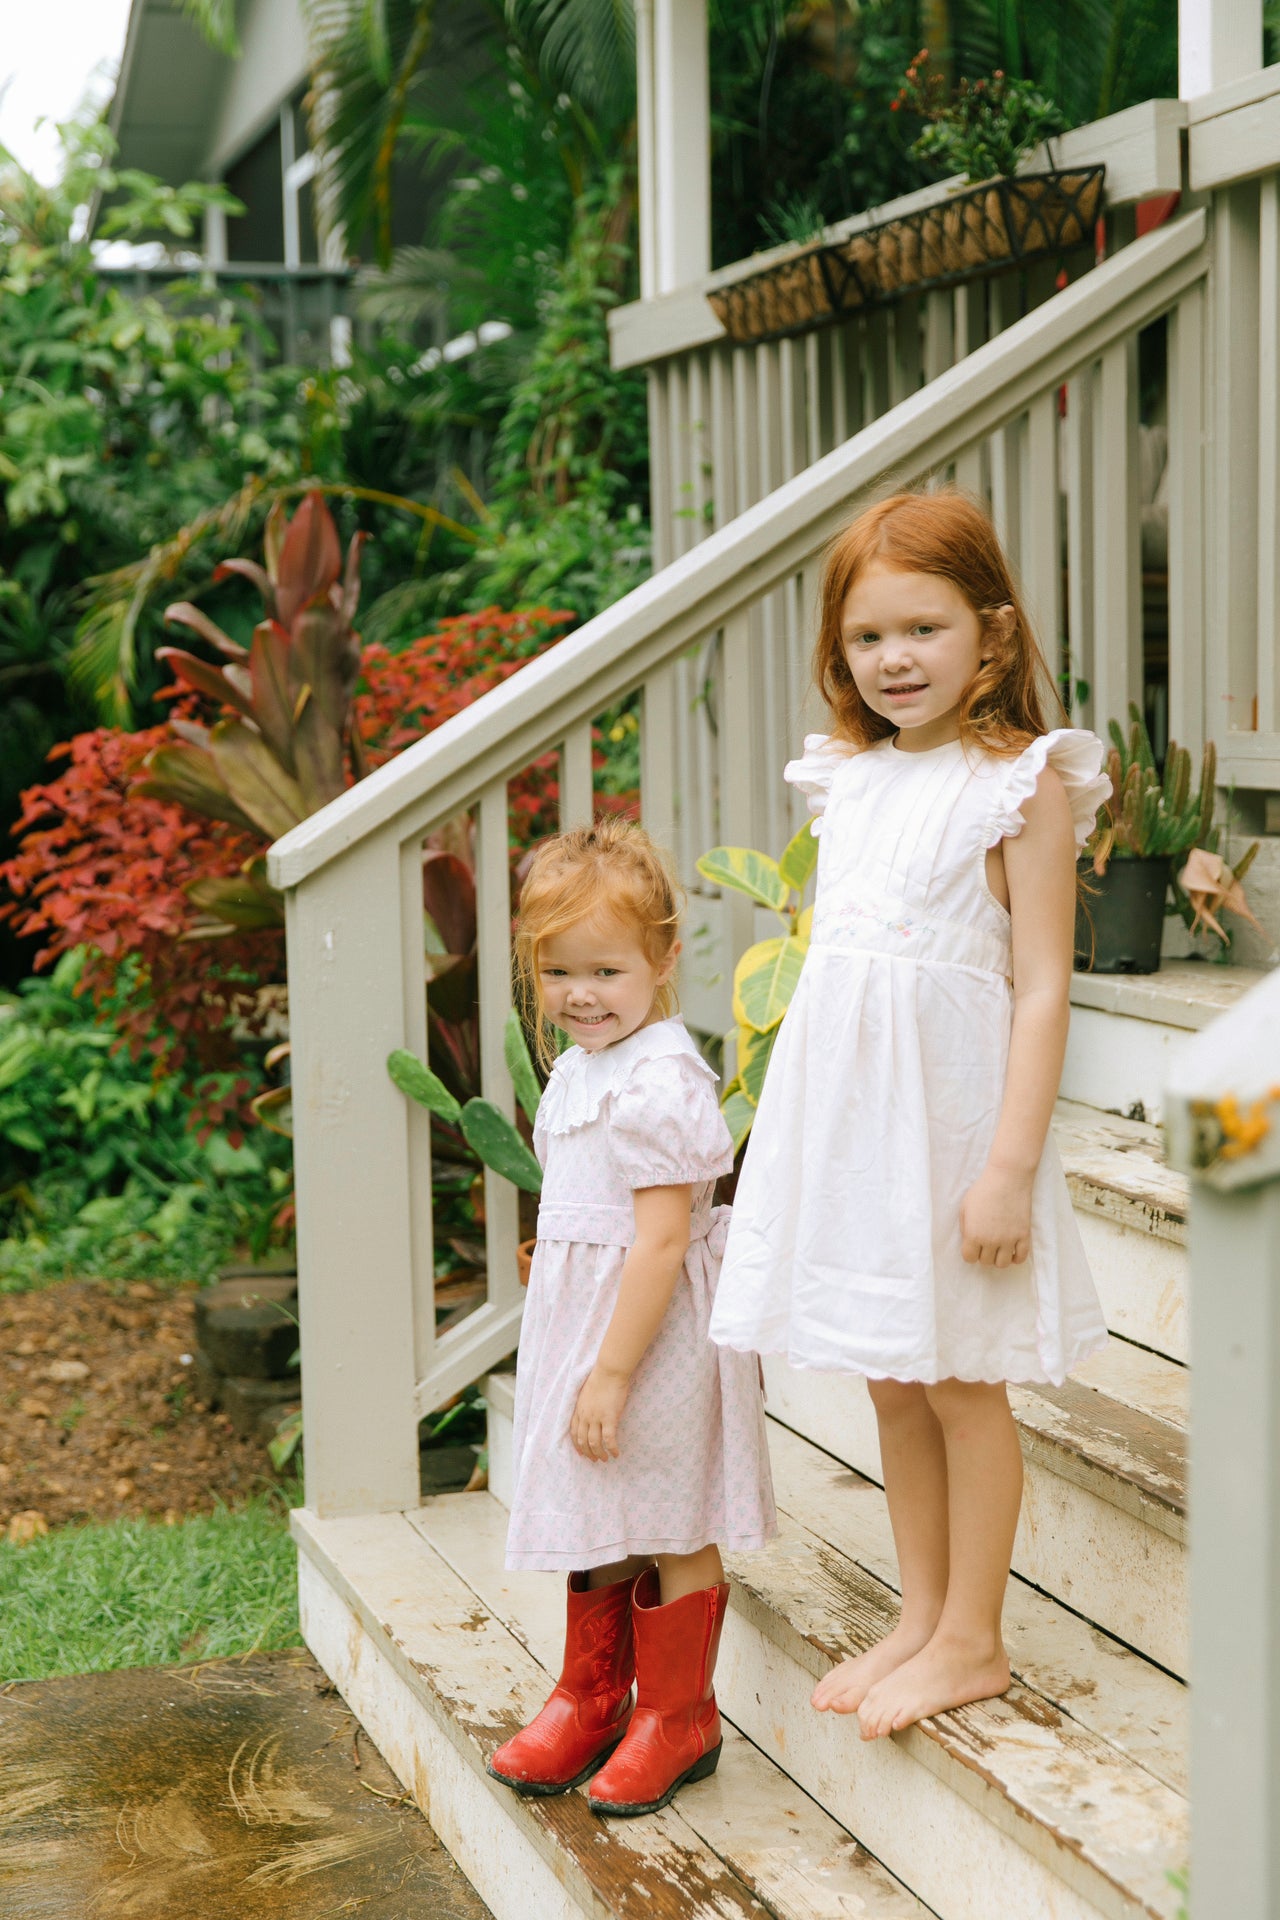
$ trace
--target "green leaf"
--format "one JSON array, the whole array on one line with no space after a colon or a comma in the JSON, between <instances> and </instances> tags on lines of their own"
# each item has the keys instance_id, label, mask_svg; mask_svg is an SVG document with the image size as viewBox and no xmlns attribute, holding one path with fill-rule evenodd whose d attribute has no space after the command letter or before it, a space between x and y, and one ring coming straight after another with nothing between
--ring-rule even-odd
<instances>
[{"instance_id":1,"label":"green leaf","mask_svg":"<svg viewBox=\"0 0 1280 1920\"><path fill-rule=\"evenodd\" d=\"M493 1103L473 1097L461 1110L461 1129L468 1143L488 1167L528 1192L540 1193L542 1185L542 1169L511 1123Z\"/></svg>"},{"instance_id":2,"label":"green leaf","mask_svg":"<svg viewBox=\"0 0 1280 1920\"><path fill-rule=\"evenodd\" d=\"M779 912L785 910L789 889L776 861L757 850L733 847L715 847L696 861L697 872L714 883L735 890Z\"/></svg>"},{"instance_id":3,"label":"green leaf","mask_svg":"<svg viewBox=\"0 0 1280 1920\"><path fill-rule=\"evenodd\" d=\"M785 882L798 893L802 892L815 867L818 856L818 843L812 831L812 823L807 821L793 837L782 854L779 864L779 870Z\"/></svg>"},{"instance_id":4,"label":"green leaf","mask_svg":"<svg viewBox=\"0 0 1280 1920\"><path fill-rule=\"evenodd\" d=\"M301 1409L295 1409L284 1416L278 1424L275 1435L268 1443L267 1450L273 1465L277 1471L282 1471L295 1452L303 1437L303 1417Z\"/></svg>"},{"instance_id":5,"label":"green leaf","mask_svg":"<svg viewBox=\"0 0 1280 1920\"><path fill-rule=\"evenodd\" d=\"M758 1105L767 1068L777 1034L776 1026L763 1034L744 1026L738 1032L738 1075L742 1090L753 1106Z\"/></svg>"},{"instance_id":6,"label":"green leaf","mask_svg":"<svg viewBox=\"0 0 1280 1920\"><path fill-rule=\"evenodd\" d=\"M535 1120L541 1093L529 1052L522 1023L516 1009L510 1009L504 1027L504 1056L518 1100L531 1125Z\"/></svg>"},{"instance_id":7,"label":"green leaf","mask_svg":"<svg viewBox=\"0 0 1280 1920\"><path fill-rule=\"evenodd\" d=\"M791 935L756 943L743 954L734 972L733 1013L740 1024L764 1034L778 1024L787 1010L798 982L806 951L805 943Z\"/></svg>"},{"instance_id":8,"label":"green leaf","mask_svg":"<svg viewBox=\"0 0 1280 1920\"><path fill-rule=\"evenodd\" d=\"M231 798L272 840L281 837L313 810L306 804L301 787L284 769L261 734L238 721L222 721L211 730L209 751Z\"/></svg>"},{"instance_id":9,"label":"green leaf","mask_svg":"<svg viewBox=\"0 0 1280 1920\"><path fill-rule=\"evenodd\" d=\"M722 1103L721 1111L731 1135L735 1154L749 1135L755 1116L755 1107L735 1083L727 1093Z\"/></svg>"},{"instance_id":10,"label":"green leaf","mask_svg":"<svg viewBox=\"0 0 1280 1920\"><path fill-rule=\"evenodd\" d=\"M405 1094L445 1121L457 1125L463 1111L458 1102L435 1074L414 1055L405 1049L396 1049L387 1058L387 1070L395 1085Z\"/></svg>"}]
</instances>

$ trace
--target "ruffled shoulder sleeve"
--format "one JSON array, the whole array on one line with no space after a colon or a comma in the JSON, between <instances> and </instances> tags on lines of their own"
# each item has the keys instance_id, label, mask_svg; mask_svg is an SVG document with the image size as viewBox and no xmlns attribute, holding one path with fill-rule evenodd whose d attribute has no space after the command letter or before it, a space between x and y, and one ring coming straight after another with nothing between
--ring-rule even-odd
<instances>
[{"instance_id":1,"label":"ruffled shoulder sleeve","mask_svg":"<svg viewBox=\"0 0 1280 1920\"><path fill-rule=\"evenodd\" d=\"M1016 836L1026 823L1021 808L1033 795L1045 766L1051 766L1061 779L1070 804L1078 852L1094 828L1098 809L1111 795L1111 781L1101 770L1104 750L1101 740L1090 731L1079 729L1056 729L1032 742L1015 760L1003 762L997 780L986 846L993 846L1002 838Z\"/></svg>"},{"instance_id":2,"label":"ruffled shoulder sleeve","mask_svg":"<svg viewBox=\"0 0 1280 1920\"><path fill-rule=\"evenodd\" d=\"M731 1170L734 1156L731 1137L718 1105L715 1073L692 1048L640 1060L613 1097L610 1119L610 1145L630 1188L706 1183Z\"/></svg>"},{"instance_id":3,"label":"ruffled shoulder sleeve","mask_svg":"<svg viewBox=\"0 0 1280 1920\"><path fill-rule=\"evenodd\" d=\"M784 780L801 791L806 797L810 813L815 816L812 829L815 835L821 831L821 817L825 810L835 774L855 750L851 743L838 740L830 735L812 734L804 737L802 756L787 763L782 771Z\"/></svg>"}]
</instances>

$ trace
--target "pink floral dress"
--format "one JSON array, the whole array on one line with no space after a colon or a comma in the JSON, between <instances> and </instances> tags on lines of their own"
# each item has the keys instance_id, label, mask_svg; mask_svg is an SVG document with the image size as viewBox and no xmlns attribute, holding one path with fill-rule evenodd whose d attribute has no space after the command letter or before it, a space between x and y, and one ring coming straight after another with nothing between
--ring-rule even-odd
<instances>
[{"instance_id":1,"label":"pink floral dress","mask_svg":"<svg viewBox=\"0 0 1280 1920\"><path fill-rule=\"evenodd\" d=\"M513 1569L584 1570L640 1553L688 1553L714 1542L734 1551L761 1548L776 1530L757 1357L713 1346L707 1334L729 1211L711 1206L713 1181L733 1165L731 1141L716 1100L716 1078L677 1017L646 1026L599 1054L571 1048L558 1060L539 1107L533 1143L544 1170L538 1233L518 1356L514 1442L515 1470L506 1564ZM626 1254L635 1237L633 1193L636 1188L692 1184L692 1236L681 1277L660 1328L634 1375L619 1429L620 1458L596 1463L578 1456L568 1435L572 1414L614 1310Z\"/></svg>"}]
</instances>

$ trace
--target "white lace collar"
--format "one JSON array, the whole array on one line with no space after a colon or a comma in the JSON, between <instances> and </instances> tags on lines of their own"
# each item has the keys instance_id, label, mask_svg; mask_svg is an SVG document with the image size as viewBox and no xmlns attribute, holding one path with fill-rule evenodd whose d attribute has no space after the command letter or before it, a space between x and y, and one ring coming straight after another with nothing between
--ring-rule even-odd
<instances>
[{"instance_id":1,"label":"white lace collar","mask_svg":"<svg viewBox=\"0 0 1280 1920\"><path fill-rule=\"evenodd\" d=\"M712 1079L715 1071L706 1064L678 1014L641 1028L614 1045L592 1054L574 1045L559 1057L543 1094L538 1113L539 1126L552 1134L564 1134L595 1120L605 1097L618 1093L640 1062L682 1054L692 1057Z\"/></svg>"}]
</instances>

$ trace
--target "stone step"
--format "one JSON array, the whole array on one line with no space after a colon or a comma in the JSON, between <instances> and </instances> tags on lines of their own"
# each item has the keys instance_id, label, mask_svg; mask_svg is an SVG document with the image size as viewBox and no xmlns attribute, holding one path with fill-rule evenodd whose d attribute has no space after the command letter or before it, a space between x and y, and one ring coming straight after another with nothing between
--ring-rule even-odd
<instances>
[{"instance_id":1,"label":"stone step","mask_svg":"<svg viewBox=\"0 0 1280 1920\"><path fill-rule=\"evenodd\" d=\"M523 1799L485 1774L487 1756L542 1704L558 1668L563 1636L563 1578L506 1574L501 1563L507 1515L492 1497L479 1493L442 1496L415 1512L325 1521L302 1509L292 1516L299 1552L300 1613L305 1640L497 1920L637 1920L833 1920L930 1920L925 1908L771 1760L729 1727L719 1770L657 1815L631 1821L605 1821L590 1813L584 1790L551 1799Z\"/></svg>"},{"instance_id":2,"label":"stone step","mask_svg":"<svg viewBox=\"0 0 1280 1920\"><path fill-rule=\"evenodd\" d=\"M1202 1029L1265 976L1256 969L1183 960L1166 962L1152 975L1073 974L1071 1023L1061 1091L1066 1099L1123 1115L1158 1123L1162 1114L1163 1092L1177 1048L1192 1032Z\"/></svg>"},{"instance_id":3,"label":"stone step","mask_svg":"<svg viewBox=\"0 0 1280 1920\"><path fill-rule=\"evenodd\" d=\"M807 1701L814 1682L832 1662L880 1638L896 1618L897 1564L883 1491L773 1419L769 1440L783 1536L766 1554L741 1556L731 1564L734 1591L721 1661L720 1702L738 1726L944 1920L1053 1915L1056 1920L1177 1913L1165 1872L1184 1864L1186 1847L1186 1691L1180 1682L1019 1578L1010 1582L1005 1632L1018 1685L1006 1699L970 1708L868 1747L850 1719L814 1714ZM491 1435L509 1421L512 1395L509 1375L490 1380Z\"/></svg>"},{"instance_id":4,"label":"stone step","mask_svg":"<svg viewBox=\"0 0 1280 1920\"><path fill-rule=\"evenodd\" d=\"M1014 1555L1015 1570L1099 1626L1179 1675L1187 1671L1186 1414L1189 1373L1174 1362L1115 1338L1062 1387L1011 1387L1010 1396L1022 1443L1025 1472L1023 1509ZM802 1372L772 1358L764 1363L769 1410L774 1418L864 1477L882 1482L876 1416L863 1380L852 1376Z\"/></svg>"},{"instance_id":5,"label":"stone step","mask_svg":"<svg viewBox=\"0 0 1280 1920\"><path fill-rule=\"evenodd\" d=\"M1184 1363L1189 1358L1189 1311L1187 1239L1188 1181L1165 1164L1160 1129L1148 1124L1106 1114L1064 1099L1055 1110L1053 1133L1071 1193L1082 1238L1110 1331Z\"/></svg>"}]
</instances>

